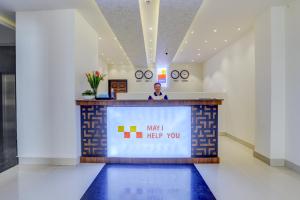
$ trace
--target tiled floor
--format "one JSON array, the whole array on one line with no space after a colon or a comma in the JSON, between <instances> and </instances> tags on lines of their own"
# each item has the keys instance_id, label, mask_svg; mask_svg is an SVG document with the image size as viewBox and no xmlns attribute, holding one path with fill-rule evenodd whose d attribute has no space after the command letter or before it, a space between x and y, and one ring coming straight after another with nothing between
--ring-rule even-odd
<instances>
[{"instance_id":1,"label":"tiled floor","mask_svg":"<svg viewBox=\"0 0 300 200\"><path fill-rule=\"evenodd\" d=\"M300 200L300 174L283 167L271 167L260 161L252 156L252 150L226 137L222 136L220 139L220 149L221 165L197 165L197 168L217 199L224 200Z\"/></svg>"},{"instance_id":2,"label":"tiled floor","mask_svg":"<svg viewBox=\"0 0 300 200\"><path fill-rule=\"evenodd\" d=\"M204 179L217 199L244 200L274 200L278 199L283 200L300 200L300 175L292 171L285 168L278 168L270 167L256 159L252 157L251 150L225 137L220 137L220 150L221 164L217 165L198 165L196 166ZM38 166L18 166L0 174L0 199L7 200L77 200L82 196L92 182L103 166L99 164L82 164L76 167L60 167Z\"/></svg>"}]
</instances>

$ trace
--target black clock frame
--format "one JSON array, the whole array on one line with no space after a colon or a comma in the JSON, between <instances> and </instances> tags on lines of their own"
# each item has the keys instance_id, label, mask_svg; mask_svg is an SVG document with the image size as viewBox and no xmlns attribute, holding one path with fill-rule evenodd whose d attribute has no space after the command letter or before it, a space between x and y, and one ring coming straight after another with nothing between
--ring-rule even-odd
<instances>
[{"instance_id":1,"label":"black clock frame","mask_svg":"<svg viewBox=\"0 0 300 200\"><path fill-rule=\"evenodd\" d=\"M141 79L144 77L144 74L142 70L137 70L135 73L135 78L140 80ZM137 77L138 72L139 74L140 72L142 76L141 77Z\"/></svg>"},{"instance_id":2,"label":"black clock frame","mask_svg":"<svg viewBox=\"0 0 300 200\"><path fill-rule=\"evenodd\" d=\"M172 70L171 73L171 78L176 80L177 79L180 77L180 72L177 70ZM176 77L173 76L173 73L176 72L178 73L178 76Z\"/></svg>"},{"instance_id":3,"label":"black clock frame","mask_svg":"<svg viewBox=\"0 0 300 200\"><path fill-rule=\"evenodd\" d=\"M146 70L143 75L147 80L148 78L148 80L153 78L153 72L150 70ZM151 74L151 77L147 77L146 74L148 72L152 73Z\"/></svg>"},{"instance_id":4,"label":"black clock frame","mask_svg":"<svg viewBox=\"0 0 300 200\"><path fill-rule=\"evenodd\" d=\"M188 73L190 72L186 70L182 70L180 73L180 77L185 80L188 79L190 74ZM183 72L186 72L188 75L188 76L184 78L182 75Z\"/></svg>"}]
</instances>

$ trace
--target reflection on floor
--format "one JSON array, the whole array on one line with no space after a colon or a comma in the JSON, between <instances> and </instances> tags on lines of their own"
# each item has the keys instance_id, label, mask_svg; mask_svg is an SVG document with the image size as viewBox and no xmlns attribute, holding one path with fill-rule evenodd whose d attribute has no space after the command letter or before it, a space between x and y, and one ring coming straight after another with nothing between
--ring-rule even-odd
<instances>
[{"instance_id":1,"label":"reflection on floor","mask_svg":"<svg viewBox=\"0 0 300 200\"><path fill-rule=\"evenodd\" d=\"M219 137L220 145L219 151L221 159L221 163L216 165L206 164L195 165L216 198L216 199L221 200L299 200L300 194L300 174L286 168L280 167L271 167L253 157L250 149L226 137ZM103 166L102 164L81 164L77 166L41 166L19 165L8 170L0 174L0 199L7 200L79 200L99 173Z\"/></svg>"},{"instance_id":2,"label":"reflection on floor","mask_svg":"<svg viewBox=\"0 0 300 200\"><path fill-rule=\"evenodd\" d=\"M83 196L81 200L120 200L118 199L127 200L178 200L215 200L214 196L197 170L194 165L125 165L109 164L104 167L96 178Z\"/></svg>"}]
</instances>

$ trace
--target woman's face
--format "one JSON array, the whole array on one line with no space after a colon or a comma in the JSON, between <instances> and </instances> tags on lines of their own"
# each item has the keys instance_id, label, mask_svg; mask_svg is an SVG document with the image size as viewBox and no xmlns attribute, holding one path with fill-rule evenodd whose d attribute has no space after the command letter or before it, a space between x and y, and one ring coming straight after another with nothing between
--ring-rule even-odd
<instances>
[{"instance_id":1,"label":"woman's face","mask_svg":"<svg viewBox=\"0 0 300 200\"><path fill-rule=\"evenodd\" d=\"M161 91L161 86L159 84L155 84L157 85L154 85L154 89L156 93L160 93Z\"/></svg>"}]
</instances>

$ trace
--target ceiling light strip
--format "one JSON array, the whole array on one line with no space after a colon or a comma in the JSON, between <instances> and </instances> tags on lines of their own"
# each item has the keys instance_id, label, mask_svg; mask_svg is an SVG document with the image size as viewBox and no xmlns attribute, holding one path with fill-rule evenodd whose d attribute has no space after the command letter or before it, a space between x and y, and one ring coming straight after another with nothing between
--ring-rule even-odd
<instances>
[{"instance_id":1,"label":"ceiling light strip","mask_svg":"<svg viewBox=\"0 0 300 200\"><path fill-rule=\"evenodd\" d=\"M139 0L140 12L142 26L143 32L145 49L146 53L147 61L147 65L151 67L155 65L156 58L157 40L158 28L159 10L160 0L146 0L148 1L143 0Z\"/></svg>"}]
</instances>

